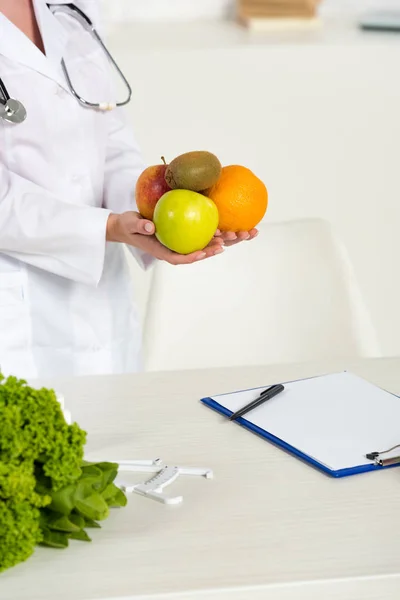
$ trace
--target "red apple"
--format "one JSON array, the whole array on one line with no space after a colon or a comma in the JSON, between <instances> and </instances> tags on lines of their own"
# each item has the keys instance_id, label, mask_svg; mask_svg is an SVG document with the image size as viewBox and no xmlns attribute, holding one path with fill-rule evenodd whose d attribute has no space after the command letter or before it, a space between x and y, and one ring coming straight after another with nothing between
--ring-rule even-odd
<instances>
[{"instance_id":1,"label":"red apple","mask_svg":"<svg viewBox=\"0 0 400 600\"><path fill-rule=\"evenodd\" d=\"M136 186L136 190L135 194L136 198L136 204L139 212L144 218L152 220L153 218L155 207L158 201L165 193L171 189L165 181L165 173L168 165L164 164L147 167L139 177Z\"/></svg>"}]
</instances>

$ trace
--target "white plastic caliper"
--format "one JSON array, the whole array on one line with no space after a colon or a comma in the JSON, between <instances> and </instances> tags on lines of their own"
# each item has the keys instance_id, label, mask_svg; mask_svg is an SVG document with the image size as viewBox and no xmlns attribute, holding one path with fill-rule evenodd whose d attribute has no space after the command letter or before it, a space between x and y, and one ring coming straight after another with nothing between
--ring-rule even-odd
<instances>
[{"instance_id":1,"label":"white plastic caliper","mask_svg":"<svg viewBox=\"0 0 400 600\"><path fill-rule=\"evenodd\" d=\"M177 504L183 501L183 496L168 496L161 492L164 488L172 483L181 475L201 476L210 479L214 476L211 469L194 468L173 466L162 466L162 462L159 458L155 460L121 461L111 461L119 464L119 473L116 484L120 489L126 493L136 493L143 496L165 504ZM120 481L120 474L130 472L142 472L157 473L152 477L143 483L133 485ZM65 419L68 424L72 423L71 413L65 409L64 396L57 394L57 398L61 406Z\"/></svg>"},{"instance_id":2,"label":"white plastic caliper","mask_svg":"<svg viewBox=\"0 0 400 600\"><path fill-rule=\"evenodd\" d=\"M183 496L169 496L163 493L163 489L174 482L180 475L201 476L210 479L214 476L211 469L170 466L162 466L162 462L159 458L155 460L127 461L116 461L119 465L119 475L116 484L120 489L126 493L136 493L147 498L166 504L177 504L183 501ZM143 483L131 485L120 479L120 474L131 472L142 472L157 473L152 477Z\"/></svg>"}]
</instances>

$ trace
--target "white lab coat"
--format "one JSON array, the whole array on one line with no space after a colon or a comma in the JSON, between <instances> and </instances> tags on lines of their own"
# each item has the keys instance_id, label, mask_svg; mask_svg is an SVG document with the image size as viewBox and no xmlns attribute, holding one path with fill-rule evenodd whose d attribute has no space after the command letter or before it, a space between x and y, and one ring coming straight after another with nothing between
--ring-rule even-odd
<instances>
[{"instance_id":1,"label":"white lab coat","mask_svg":"<svg viewBox=\"0 0 400 600\"><path fill-rule=\"evenodd\" d=\"M60 58L65 57L75 86L88 101L110 101L113 97L113 88L104 54L77 22L67 17L52 16L44 0L33 0L46 52L46 57L5 17L0 14L0 75L11 96L23 102L27 110L27 119L23 124L13 125L0 120L0 369L5 373L29 378L36 377L131 372L140 368L140 329L124 247L105 242L106 224L110 211L118 213L135 208L134 191L137 178L144 167L139 151L126 126L120 109L108 114L83 108L71 94L61 69ZM97 2L82 0L75 3L91 17L95 19ZM151 264L152 258L132 249L135 256L145 269Z\"/></svg>"}]
</instances>

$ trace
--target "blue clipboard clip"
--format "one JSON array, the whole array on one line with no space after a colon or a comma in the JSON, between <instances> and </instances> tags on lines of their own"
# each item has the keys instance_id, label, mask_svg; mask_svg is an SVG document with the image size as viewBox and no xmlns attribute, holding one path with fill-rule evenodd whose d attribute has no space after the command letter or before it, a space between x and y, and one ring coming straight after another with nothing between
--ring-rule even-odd
<instances>
[{"instance_id":1,"label":"blue clipboard clip","mask_svg":"<svg viewBox=\"0 0 400 600\"><path fill-rule=\"evenodd\" d=\"M372 452L365 455L368 460L375 461L375 464L382 467L395 465L400 464L400 455L395 457L387 458L382 458L382 456L389 453L394 451L395 449L400 448L400 445L397 445L385 451L377 452Z\"/></svg>"}]
</instances>

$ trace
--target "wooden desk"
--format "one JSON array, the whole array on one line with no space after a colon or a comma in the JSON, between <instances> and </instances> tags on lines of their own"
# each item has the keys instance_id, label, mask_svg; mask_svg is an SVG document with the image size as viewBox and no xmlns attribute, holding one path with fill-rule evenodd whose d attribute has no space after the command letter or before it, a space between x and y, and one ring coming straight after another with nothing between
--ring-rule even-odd
<instances>
[{"instance_id":1,"label":"wooden desk","mask_svg":"<svg viewBox=\"0 0 400 600\"><path fill-rule=\"evenodd\" d=\"M125 510L115 510L102 529L93 533L93 544L75 543L66 551L38 549L32 559L0 576L0 600L73 600L148 599L311 600L397 600L400 596L400 470L396 469L336 480L327 477L239 427L221 420L220 416L199 404L198 399L205 395L346 368L400 394L400 359L342 364L292 366L81 379L57 382L57 390L64 394L75 419L89 431L88 457L111 459L159 457L177 464L212 467L216 479L180 478L179 489L185 496L181 506L167 507L134 495Z\"/></svg>"}]
</instances>

